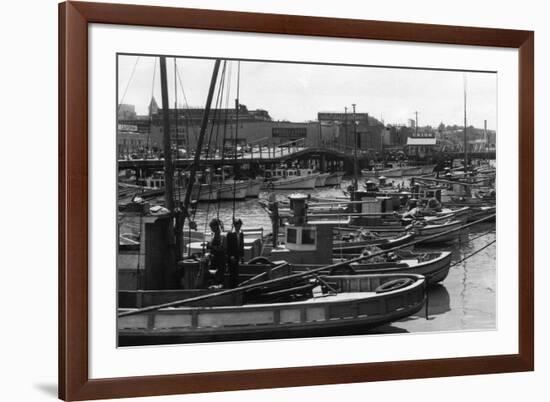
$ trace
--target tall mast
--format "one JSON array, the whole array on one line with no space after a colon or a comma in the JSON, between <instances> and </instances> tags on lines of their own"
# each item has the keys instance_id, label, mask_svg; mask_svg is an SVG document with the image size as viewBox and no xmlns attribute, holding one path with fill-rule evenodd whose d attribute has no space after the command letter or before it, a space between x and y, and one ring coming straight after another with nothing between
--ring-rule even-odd
<instances>
[{"instance_id":1,"label":"tall mast","mask_svg":"<svg viewBox=\"0 0 550 402\"><path fill-rule=\"evenodd\" d=\"M190 176L185 195L183 207L185 215L187 212L189 203L194 182L195 182L196 172L198 166L200 162L201 152L208 121L213 96L215 88L220 64L220 60L216 59L214 66L204 112L202 117L200 130L193 162L190 172Z\"/></svg>"},{"instance_id":2,"label":"tall mast","mask_svg":"<svg viewBox=\"0 0 550 402\"><path fill-rule=\"evenodd\" d=\"M353 118L354 140L354 190L358 190L358 168L357 153L358 141L357 134L356 113L356 103L352 104L353 110Z\"/></svg>"},{"instance_id":3,"label":"tall mast","mask_svg":"<svg viewBox=\"0 0 550 402\"><path fill-rule=\"evenodd\" d=\"M468 170L467 169L468 163L467 134L467 86L466 75L463 76L464 80L464 85L463 83L464 89L464 171Z\"/></svg>"},{"instance_id":4,"label":"tall mast","mask_svg":"<svg viewBox=\"0 0 550 402\"><path fill-rule=\"evenodd\" d=\"M160 56L160 63L161 93L162 96L163 114L163 134L164 165L165 175L165 207L172 212L174 211L174 199L173 176L173 168L171 150L171 138L169 114L169 106L167 81L166 60L165 56Z\"/></svg>"},{"instance_id":5,"label":"tall mast","mask_svg":"<svg viewBox=\"0 0 550 402\"><path fill-rule=\"evenodd\" d=\"M236 124L235 128L234 149L234 175L235 177L235 171L237 164L238 133L239 117L239 113L240 81L240 61L238 61L237 68L237 86L235 104L236 113L235 120L235 124ZM233 177L233 200L232 217L233 221L235 220L236 198L236 179L237 178ZM223 172L223 166L222 169Z\"/></svg>"}]
</instances>

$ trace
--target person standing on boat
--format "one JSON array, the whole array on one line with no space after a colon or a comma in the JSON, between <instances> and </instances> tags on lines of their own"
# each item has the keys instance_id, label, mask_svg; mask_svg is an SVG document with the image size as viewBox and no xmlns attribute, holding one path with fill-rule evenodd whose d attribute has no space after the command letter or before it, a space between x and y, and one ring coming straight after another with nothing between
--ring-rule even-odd
<instances>
[{"instance_id":1,"label":"person standing on boat","mask_svg":"<svg viewBox=\"0 0 550 402\"><path fill-rule=\"evenodd\" d=\"M222 284L224 280L226 268L226 262L227 238L222 234L223 224L218 218L214 218L210 221L209 225L212 232L212 238L208 246L210 253L210 269L215 270L214 277L216 284Z\"/></svg>"},{"instance_id":2,"label":"person standing on boat","mask_svg":"<svg viewBox=\"0 0 550 402\"><path fill-rule=\"evenodd\" d=\"M244 235L241 231L242 223L242 219L235 219L233 222L233 230L227 236L227 246L228 268L228 274L225 288L234 288L238 286L239 282L239 263L244 262Z\"/></svg>"},{"instance_id":3,"label":"person standing on boat","mask_svg":"<svg viewBox=\"0 0 550 402\"><path fill-rule=\"evenodd\" d=\"M279 215L278 202L276 196L273 192L269 194L268 205L269 216L271 220L272 224L272 247L277 249L278 243L279 221Z\"/></svg>"}]
</instances>

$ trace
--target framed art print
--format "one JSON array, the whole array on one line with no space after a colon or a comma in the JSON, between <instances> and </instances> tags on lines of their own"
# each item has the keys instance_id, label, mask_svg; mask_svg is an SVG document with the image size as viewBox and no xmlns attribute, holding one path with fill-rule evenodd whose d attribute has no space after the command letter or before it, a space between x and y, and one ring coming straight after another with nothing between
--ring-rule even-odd
<instances>
[{"instance_id":1,"label":"framed art print","mask_svg":"<svg viewBox=\"0 0 550 402\"><path fill-rule=\"evenodd\" d=\"M77 400L492 373L533 370L533 314L533 32L525 31L127 5L68 2L60 4L59 261L59 398Z\"/></svg>"}]
</instances>

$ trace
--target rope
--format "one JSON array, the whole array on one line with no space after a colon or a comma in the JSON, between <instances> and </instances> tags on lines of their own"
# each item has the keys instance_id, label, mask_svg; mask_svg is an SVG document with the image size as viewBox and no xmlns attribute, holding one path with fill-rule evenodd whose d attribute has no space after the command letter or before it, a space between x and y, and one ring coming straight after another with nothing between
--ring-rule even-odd
<instances>
[{"instance_id":1,"label":"rope","mask_svg":"<svg viewBox=\"0 0 550 402\"><path fill-rule=\"evenodd\" d=\"M135 71L138 63L140 59L139 55L136 59L136 62L135 62L128 81L125 88L124 92L119 104L118 103L117 113L120 109L121 104L122 105L128 90L131 82L134 76Z\"/></svg>"},{"instance_id":2,"label":"rope","mask_svg":"<svg viewBox=\"0 0 550 402\"><path fill-rule=\"evenodd\" d=\"M452 264L450 267L451 268L463 262L473 256L477 254L483 250L490 246L496 242L496 239L495 239L490 242L474 252L470 254L458 261Z\"/></svg>"},{"instance_id":3,"label":"rope","mask_svg":"<svg viewBox=\"0 0 550 402\"><path fill-rule=\"evenodd\" d=\"M176 72L180 88L183 96L185 109L188 111L190 110L189 104L183 87L183 83L179 72L179 67ZM190 141L188 129L188 122L191 118L190 114L189 113L186 120L187 136L187 144L189 147ZM196 136L197 133L196 130L196 126L193 125L193 132Z\"/></svg>"}]
</instances>

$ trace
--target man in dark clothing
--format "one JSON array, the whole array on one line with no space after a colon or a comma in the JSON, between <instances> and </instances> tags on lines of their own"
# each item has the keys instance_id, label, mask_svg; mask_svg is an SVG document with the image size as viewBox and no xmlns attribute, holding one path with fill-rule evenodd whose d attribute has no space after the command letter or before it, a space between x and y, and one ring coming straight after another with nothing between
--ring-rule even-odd
<instances>
[{"instance_id":1,"label":"man in dark clothing","mask_svg":"<svg viewBox=\"0 0 550 402\"><path fill-rule=\"evenodd\" d=\"M212 234L212 238L209 244L210 254L210 268L215 270L214 278L216 283L220 284L224 282L224 277L226 269L226 261L227 239L222 235L223 225L219 219L213 218L209 224Z\"/></svg>"},{"instance_id":2,"label":"man in dark clothing","mask_svg":"<svg viewBox=\"0 0 550 402\"><path fill-rule=\"evenodd\" d=\"M227 245L228 267L228 277L226 283L226 287L231 288L237 287L239 283L239 263L244 261L244 235L241 231L242 223L242 219L234 219L233 226L234 230L227 234Z\"/></svg>"}]
</instances>

